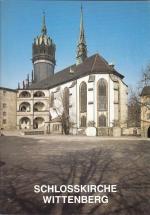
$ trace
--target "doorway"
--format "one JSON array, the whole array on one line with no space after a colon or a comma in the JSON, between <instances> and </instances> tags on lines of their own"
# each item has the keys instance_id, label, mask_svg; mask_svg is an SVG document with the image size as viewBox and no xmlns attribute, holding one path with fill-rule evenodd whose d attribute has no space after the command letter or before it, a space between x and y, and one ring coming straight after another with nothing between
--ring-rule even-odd
<instances>
[{"instance_id":1,"label":"doorway","mask_svg":"<svg viewBox=\"0 0 150 215\"><path fill-rule=\"evenodd\" d=\"M147 137L150 138L150 126L147 131Z\"/></svg>"}]
</instances>

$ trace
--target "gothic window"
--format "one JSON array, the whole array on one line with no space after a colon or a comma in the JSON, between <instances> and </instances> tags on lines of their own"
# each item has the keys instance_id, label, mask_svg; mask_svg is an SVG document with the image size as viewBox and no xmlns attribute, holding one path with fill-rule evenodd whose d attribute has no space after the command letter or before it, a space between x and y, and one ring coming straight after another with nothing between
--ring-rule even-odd
<instances>
[{"instance_id":1,"label":"gothic window","mask_svg":"<svg viewBox=\"0 0 150 215\"><path fill-rule=\"evenodd\" d=\"M40 91L38 91L34 93L34 97L45 97L45 96L44 92Z\"/></svg>"},{"instance_id":2,"label":"gothic window","mask_svg":"<svg viewBox=\"0 0 150 215\"><path fill-rule=\"evenodd\" d=\"M50 101L50 107L53 107L54 105L54 92L51 92Z\"/></svg>"},{"instance_id":3,"label":"gothic window","mask_svg":"<svg viewBox=\"0 0 150 215\"><path fill-rule=\"evenodd\" d=\"M81 127L86 127L86 116L82 116L81 119Z\"/></svg>"},{"instance_id":4,"label":"gothic window","mask_svg":"<svg viewBox=\"0 0 150 215\"><path fill-rule=\"evenodd\" d=\"M83 113L87 112L87 86L85 82L82 82L80 86L80 113Z\"/></svg>"},{"instance_id":5,"label":"gothic window","mask_svg":"<svg viewBox=\"0 0 150 215\"><path fill-rule=\"evenodd\" d=\"M104 115L100 115L99 118L98 123L99 127L106 127L106 116Z\"/></svg>"},{"instance_id":6,"label":"gothic window","mask_svg":"<svg viewBox=\"0 0 150 215\"><path fill-rule=\"evenodd\" d=\"M69 115L69 90L66 86L66 88L64 88L63 95L63 102L64 110L65 114Z\"/></svg>"},{"instance_id":7,"label":"gothic window","mask_svg":"<svg viewBox=\"0 0 150 215\"><path fill-rule=\"evenodd\" d=\"M97 91L98 97L98 109L99 111L106 110L107 110L107 82L106 80L102 78L102 79L99 80L97 89L98 93Z\"/></svg>"},{"instance_id":8,"label":"gothic window","mask_svg":"<svg viewBox=\"0 0 150 215\"><path fill-rule=\"evenodd\" d=\"M31 95L28 91L24 91L20 93L19 97L22 98L27 98L31 97Z\"/></svg>"}]
</instances>

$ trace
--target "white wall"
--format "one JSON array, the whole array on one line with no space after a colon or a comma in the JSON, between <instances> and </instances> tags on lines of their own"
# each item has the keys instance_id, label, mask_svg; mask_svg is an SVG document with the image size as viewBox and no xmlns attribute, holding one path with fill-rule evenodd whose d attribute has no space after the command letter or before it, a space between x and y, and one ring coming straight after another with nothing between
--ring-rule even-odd
<instances>
[{"instance_id":1,"label":"white wall","mask_svg":"<svg viewBox=\"0 0 150 215\"><path fill-rule=\"evenodd\" d=\"M119 77L115 77L117 80L119 84L120 96L117 98L120 98L120 102L119 100L120 107L114 104L115 100L115 83L113 79L111 78L109 74L90 74L95 76L95 81L93 82L88 82L89 80L89 76L87 76L80 78L76 81L71 81L67 83L61 85L49 90L40 90L44 92L46 96L43 98L37 98L33 97L33 95L37 90L28 91L31 93L31 98L18 98L17 101L17 110L18 110L20 103L27 101L31 104L31 112L23 113L18 112L17 115L17 125L21 117L26 116L30 116L31 118L35 118L36 116L40 116L44 118L44 119L48 121L49 117L49 113L51 113L52 119L53 119L59 116L58 115L55 110L51 107L50 106L50 98L51 92L54 92L54 100L55 106L61 106L61 102L57 99L59 96L59 94L63 95L62 94L65 87L68 87L70 96L69 97L69 104L70 106L69 111L71 122L74 122L74 127L80 128L80 123L79 100L79 94L80 84L84 81L87 85L87 123L90 121L94 121L95 123L96 128L98 124L97 107L97 84L100 79L103 78L107 81L108 87L108 106L107 119L108 119L107 123L108 127L112 127L114 122L115 118L120 116L120 119L122 123L126 121L127 115L127 86L123 83ZM37 102L42 102L45 104L45 108L46 112L33 113L33 105ZM71 87L73 83L74 83L73 87ZM88 89L94 89L90 91ZM60 111L61 113L61 109L60 107ZM120 112L119 114L119 110L120 108ZM21 89L19 92L22 91Z\"/></svg>"},{"instance_id":2,"label":"white wall","mask_svg":"<svg viewBox=\"0 0 150 215\"><path fill-rule=\"evenodd\" d=\"M120 84L119 82L120 88L120 119L121 127L127 127L127 120L128 108L127 103L128 105L128 89L126 85L120 80Z\"/></svg>"}]
</instances>

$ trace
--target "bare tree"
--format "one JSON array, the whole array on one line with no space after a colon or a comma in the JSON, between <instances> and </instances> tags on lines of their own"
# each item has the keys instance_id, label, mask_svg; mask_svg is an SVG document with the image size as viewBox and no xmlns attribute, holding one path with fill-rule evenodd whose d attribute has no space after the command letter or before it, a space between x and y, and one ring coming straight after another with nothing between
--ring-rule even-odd
<instances>
[{"instance_id":1,"label":"bare tree","mask_svg":"<svg viewBox=\"0 0 150 215\"><path fill-rule=\"evenodd\" d=\"M144 86L150 86L150 62L142 72L142 77L140 81L139 82L139 87L140 85L143 89Z\"/></svg>"},{"instance_id":2,"label":"bare tree","mask_svg":"<svg viewBox=\"0 0 150 215\"><path fill-rule=\"evenodd\" d=\"M60 120L62 125L62 133L69 134L69 131L72 124L70 120L69 113L69 90L70 89L66 88L62 91L63 90L59 90L56 94L55 100L54 104L53 109L55 112L57 116Z\"/></svg>"},{"instance_id":3,"label":"bare tree","mask_svg":"<svg viewBox=\"0 0 150 215\"><path fill-rule=\"evenodd\" d=\"M142 71L141 79L140 80L135 88L131 87L129 89L128 109L128 126L131 127L140 127L141 119L141 107L147 107L145 108L150 109L150 104L145 101L141 101L141 93L143 88L147 86L150 86L150 64L148 64L146 68Z\"/></svg>"},{"instance_id":4,"label":"bare tree","mask_svg":"<svg viewBox=\"0 0 150 215\"><path fill-rule=\"evenodd\" d=\"M137 89L134 89L130 87L129 90L128 108L128 118L127 123L128 121L128 127L140 127L141 114L141 110L140 97L138 92Z\"/></svg>"}]
</instances>

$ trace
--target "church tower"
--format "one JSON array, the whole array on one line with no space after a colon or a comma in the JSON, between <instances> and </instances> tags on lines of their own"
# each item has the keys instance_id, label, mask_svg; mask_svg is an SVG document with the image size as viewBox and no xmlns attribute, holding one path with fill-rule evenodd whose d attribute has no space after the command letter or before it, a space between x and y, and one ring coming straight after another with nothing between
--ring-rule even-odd
<instances>
[{"instance_id":1,"label":"church tower","mask_svg":"<svg viewBox=\"0 0 150 215\"><path fill-rule=\"evenodd\" d=\"M81 12L80 23L80 27L79 38L77 48L76 63L79 64L83 62L87 57L87 49L85 37L84 31L83 20L83 15L82 4L81 6Z\"/></svg>"},{"instance_id":2,"label":"church tower","mask_svg":"<svg viewBox=\"0 0 150 215\"><path fill-rule=\"evenodd\" d=\"M54 70L56 62L55 61L55 53L56 47L52 40L47 34L47 30L45 20L45 14L43 14L42 26L41 30L41 34L35 38L32 47L32 61L34 70L33 74L34 78L33 77L33 82L38 82L49 77L54 74Z\"/></svg>"}]
</instances>

